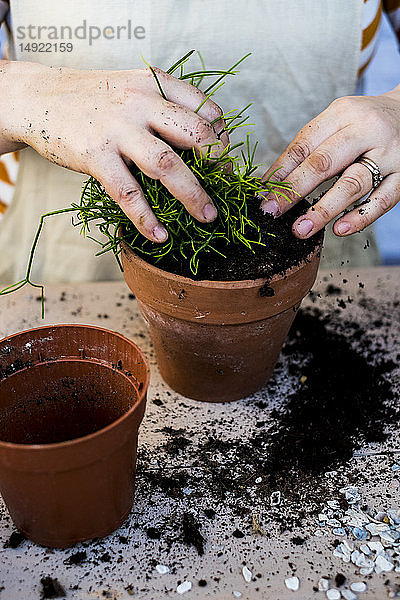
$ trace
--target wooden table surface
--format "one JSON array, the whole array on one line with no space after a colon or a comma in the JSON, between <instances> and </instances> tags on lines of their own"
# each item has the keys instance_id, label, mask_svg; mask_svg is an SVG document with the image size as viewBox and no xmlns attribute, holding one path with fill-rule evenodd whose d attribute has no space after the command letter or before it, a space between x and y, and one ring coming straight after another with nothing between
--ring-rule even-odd
<instances>
[{"instance_id":1,"label":"wooden table surface","mask_svg":"<svg viewBox=\"0 0 400 600\"><path fill-rule=\"evenodd\" d=\"M0 337L47 323L84 323L102 326L119 332L135 341L150 358L152 375L147 412L140 433L141 469L138 475L135 505L131 516L119 531L104 540L81 545L73 549L50 551L24 540L17 548L3 548L14 528L0 499L0 600L33 600L41 598L40 578L48 575L57 578L66 590L66 597L81 600L93 598L137 598L151 600L180 597L176 590L180 582L191 581L192 589L184 594L184 598L270 598L274 600L325 598L325 593L313 591L321 575L332 578L340 571L349 582L361 580L352 563L344 564L332 555L334 535L327 527L321 536L315 535L317 514L305 520L297 531L279 533L272 516L257 508L264 535L253 533L246 519L227 504L212 505L212 489L202 499L184 487L174 499L153 487L150 492L142 470L160 467L172 468L186 463L190 455L184 449L174 457L163 452L166 434L159 430L168 425L189 432L193 444L208 431L227 436L245 436L259 417L258 402L282 403L294 384L284 369L287 356L282 358L284 380L272 396L268 387L252 397L236 403L220 405L203 404L183 398L169 389L160 378L144 322L139 315L137 305L123 282L47 285L46 292L46 319L42 322L36 290L26 288L12 296L0 298ZM400 326L400 267L346 271L320 272L314 290L315 294L304 301L303 306L318 306L324 314L338 313L334 323L339 332L344 317L358 321L362 331L378 339L381 334L373 329L372 319L382 316L392 324L381 341L397 363ZM392 470L393 456L371 454L366 446L364 455L354 457L340 468L341 479L358 486L365 502L392 508L400 508L400 484L396 473ZM206 506L216 511L216 519L203 519L201 532L205 540L205 551L203 556L180 540L173 520L186 511L198 516ZM367 582L368 591L357 596L364 599L389 597L400 574L393 572L361 578ZM400 448L400 436L393 435L381 446L374 444L374 451ZM339 297L325 292L329 283L341 287L341 298L353 300L338 310ZM300 578L300 590L294 593L285 587L284 579L294 574ZM81 564L70 564L67 558L79 550L87 553ZM170 573L161 574L154 568L158 564L170 566ZM246 564L252 574L252 580L246 583L242 570ZM300 535L307 540L301 546L293 543L293 535ZM231 535L236 528L246 533L242 539ZM393 372L393 385L398 384L399 370ZM246 490L257 505L254 490ZM374 310L366 310L369 301L373 302ZM150 535L153 528L159 535ZM198 585L204 579L208 585Z\"/></svg>"}]
</instances>

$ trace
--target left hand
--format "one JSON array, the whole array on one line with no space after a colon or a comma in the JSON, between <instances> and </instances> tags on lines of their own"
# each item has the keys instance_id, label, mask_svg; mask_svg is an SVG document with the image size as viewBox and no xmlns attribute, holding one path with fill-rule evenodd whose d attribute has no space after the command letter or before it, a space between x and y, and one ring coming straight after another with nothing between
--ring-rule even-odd
<instances>
[{"instance_id":1,"label":"left hand","mask_svg":"<svg viewBox=\"0 0 400 600\"><path fill-rule=\"evenodd\" d=\"M354 162L363 155L377 164L384 179L371 194L366 203L342 216L334 223L333 230L337 236L346 236L362 230L396 205L400 198L400 84L392 91L377 97L345 97L337 99L324 111L305 126L265 174L262 179L267 179L275 169L279 169L270 179L290 182L294 191L287 194L291 202L278 195L267 194L261 204L261 209L278 217L290 209L293 205L316 189L318 185L343 171L339 179L323 197L293 224L293 234L299 238L309 238L372 190L372 174L364 164Z\"/></svg>"}]
</instances>

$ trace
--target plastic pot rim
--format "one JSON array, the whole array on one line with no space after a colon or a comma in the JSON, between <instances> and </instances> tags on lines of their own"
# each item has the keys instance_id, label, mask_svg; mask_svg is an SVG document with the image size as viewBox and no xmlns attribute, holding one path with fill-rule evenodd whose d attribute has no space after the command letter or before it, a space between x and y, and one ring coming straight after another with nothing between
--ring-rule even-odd
<instances>
[{"instance_id":1,"label":"plastic pot rim","mask_svg":"<svg viewBox=\"0 0 400 600\"><path fill-rule=\"evenodd\" d=\"M141 348L133 341L119 333L106 328L96 326L87 324L63 323L65 324L49 324L38 327L23 330L1 339L0 344L27 333L40 331L51 328L69 328L94 329L106 332L122 339L123 339L136 348L142 359L146 367L146 373L145 380L141 389L136 389L137 398L135 403L125 413L108 425L92 433L69 440L58 442L43 444L24 444L4 441L0 439L0 449L12 449L22 453L27 452L42 451L54 451L55 448L59 449L68 448L96 438L110 431L114 428L120 425L123 421L128 420L146 398L147 393L150 381L150 368L148 360ZM104 361L92 360L89 358L84 360L98 364L102 364L111 368L111 364ZM58 361L57 358L47 363L44 361L35 363L33 366L40 364L51 364ZM68 357L64 356L59 358L64 361L77 359L80 357ZM123 372L119 373L130 380Z\"/></svg>"}]
</instances>

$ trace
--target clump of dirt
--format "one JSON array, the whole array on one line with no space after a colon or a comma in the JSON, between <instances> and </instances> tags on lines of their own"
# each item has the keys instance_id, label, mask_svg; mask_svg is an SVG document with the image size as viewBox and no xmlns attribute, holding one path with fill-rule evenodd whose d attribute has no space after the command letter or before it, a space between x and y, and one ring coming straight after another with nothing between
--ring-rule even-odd
<instances>
[{"instance_id":1,"label":"clump of dirt","mask_svg":"<svg viewBox=\"0 0 400 600\"><path fill-rule=\"evenodd\" d=\"M42 591L41 599L52 599L66 597L66 593L64 587L60 584L58 580L49 576L47 576L41 579Z\"/></svg>"},{"instance_id":2,"label":"clump of dirt","mask_svg":"<svg viewBox=\"0 0 400 600\"><path fill-rule=\"evenodd\" d=\"M196 520L193 514L188 512L184 512L183 517L182 523L183 535L183 542L189 546L194 546L201 557L204 553L204 538L200 531L200 525Z\"/></svg>"},{"instance_id":3,"label":"clump of dirt","mask_svg":"<svg viewBox=\"0 0 400 600\"><path fill-rule=\"evenodd\" d=\"M3 546L5 548L12 548L14 549L20 546L26 539L24 535L22 533L18 532L13 532L10 536L8 540L7 539Z\"/></svg>"},{"instance_id":4,"label":"clump of dirt","mask_svg":"<svg viewBox=\"0 0 400 600\"><path fill-rule=\"evenodd\" d=\"M190 440L184 436L185 430L181 429L175 429L171 427L164 427L158 431L160 431L168 435L170 439L165 445L164 448L167 453L172 456L176 456L182 451L190 444Z\"/></svg>"},{"instance_id":5,"label":"clump of dirt","mask_svg":"<svg viewBox=\"0 0 400 600\"><path fill-rule=\"evenodd\" d=\"M77 551L64 560L64 564L71 565L79 565L83 563L87 558L87 552L85 551Z\"/></svg>"}]
</instances>

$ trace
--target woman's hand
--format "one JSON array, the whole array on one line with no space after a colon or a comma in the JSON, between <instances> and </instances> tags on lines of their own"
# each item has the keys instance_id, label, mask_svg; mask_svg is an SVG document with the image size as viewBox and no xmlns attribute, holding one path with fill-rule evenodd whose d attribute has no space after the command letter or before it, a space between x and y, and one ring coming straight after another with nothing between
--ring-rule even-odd
<instances>
[{"instance_id":1,"label":"woman's hand","mask_svg":"<svg viewBox=\"0 0 400 600\"><path fill-rule=\"evenodd\" d=\"M362 230L396 205L400 198L400 85L392 91L377 97L346 97L335 100L328 108L304 127L262 178L267 179L275 169L281 168L271 178L291 182L294 191L288 194L292 204L281 198L269 193L262 202L261 208L277 217L289 210L293 204L312 192L321 183L338 174L343 173L330 190L312 207L293 224L293 234L300 238L309 238L350 206L372 190L372 174L365 165L355 162L361 155L371 159L378 165L384 180L371 194L366 203L342 216L334 223L333 230L337 236L346 236Z\"/></svg>"},{"instance_id":2,"label":"woman's hand","mask_svg":"<svg viewBox=\"0 0 400 600\"><path fill-rule=\"evenodd\" d=\"M2 99L2 108L0 116L0 152L8 152L29 145L50 161L67 168L93 176L100 181L108 192L144 236L156 242L164 242L168 235L151 210L140 186L127 168L133 162L147 175L162 182L174 196L182 202L190 214L201 222L209 222L215 219L217 212L211 199L202 188L194 175L172 148L187 149L194 147L199 152L204 152L209 145L213 145L213 154L219 156L228 142L228 135L220 132L224 127L221 109L198 89L156 68L156 73L167 100L162 97L151 69L124 71L84 71L62 68L52 68L33 63L0 61L0 95ZM194 112L204 100L198 113Z\"/></svg>"}]
</instances>

